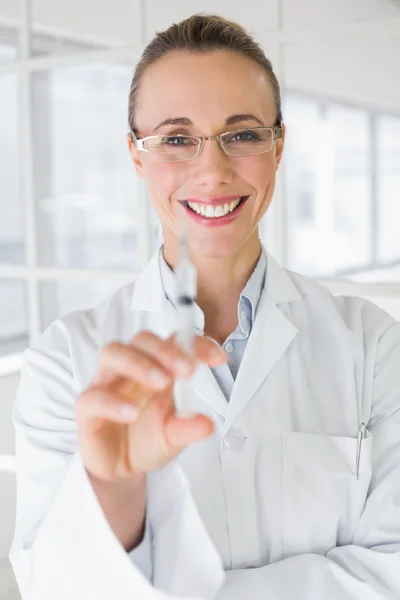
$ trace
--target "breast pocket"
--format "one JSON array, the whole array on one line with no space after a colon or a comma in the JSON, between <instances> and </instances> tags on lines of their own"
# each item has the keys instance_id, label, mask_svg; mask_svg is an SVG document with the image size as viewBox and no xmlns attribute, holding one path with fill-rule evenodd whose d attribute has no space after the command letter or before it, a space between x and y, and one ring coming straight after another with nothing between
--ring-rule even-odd
<instances>
[{"instance_id":1,"label":"breast pocket","mask_svg":"<svg viewBox=\"0 0 400 600\"><path fill-rule=\"evenodd\" d=\"M323 554L333 547L352 543L354 532L364 508L372 472L372 436L368 431L361 443L359 475L357 480L357 438L292 432L287 434L284 439L283 458L283 491L282 524L284 557L309 552Z\"/></svg>"}]
</instances>

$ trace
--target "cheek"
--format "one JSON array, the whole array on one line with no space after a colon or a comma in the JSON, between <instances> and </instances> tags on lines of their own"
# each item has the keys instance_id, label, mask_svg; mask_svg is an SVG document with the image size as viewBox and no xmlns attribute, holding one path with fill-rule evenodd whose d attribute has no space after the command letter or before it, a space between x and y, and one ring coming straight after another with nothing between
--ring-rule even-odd
<instances>
[{"instance_id":1,"label":"cheek","mask_svg":"<svg viewBox=\"0 0 400 600\"><path fill-rule=\"evenodd\" d=\"M150 193L152 200L158 204L164 204L168 203L170 198L179 187L180 178L176 168L167 163L155 163L149 161L145 166L144 174L148 184Z\"/></svg>"},{"instance_id":2,"label":"cheek","mask_svg":"<svg viewBox=\"0 0 400 600\"><path fill-rule=\"evenodd\" d=\"M273 158L270 154L262 154L264 155L254 156L248 161L241 164L239 172L241 178L249 184L256 192L260 200L262 200L267 189L274 185L275 177L275 168Z\"/></svg>"}]
</instances>

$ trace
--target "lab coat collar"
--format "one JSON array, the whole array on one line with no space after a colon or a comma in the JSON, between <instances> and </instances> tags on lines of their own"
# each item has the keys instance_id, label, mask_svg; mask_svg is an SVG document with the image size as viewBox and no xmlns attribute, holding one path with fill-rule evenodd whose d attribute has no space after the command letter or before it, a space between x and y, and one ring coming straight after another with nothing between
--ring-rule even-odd
<instances>
[{"instance_id":1,"label":"lab coat collar","mask_svg":"<svg viewBox=\"0 0 400 600\"><path fill-rule=\"evenodd\" d=\"M168 303L163 287L159 261L159 255L160 249L158 249L140 275L134 287L131 306L132 310L143 311L154 313L159 313L163 311Z\"/></svg>"},{"instance_id":2,"label":"lab coat collar","mask_svg":"<svg viewBox=\"0 0 400 600\"><path fill-rule=\"evenodd\" d=\"M264 288L261 295L255 320L237 376L229 404L220 389L210 369L204 365L200 365L192 379L192 383L196 393L225 419L224 429L228 428L251 399L296 335L297 329L281 311L278 305L300 299L301 295L286 271L267 252L267 274ZM148 314L148 326L156 335L165 338L173 334L177 327L176 312L166 297L160 272L159 251L157 251L142 273L135 285L131 305L133 310Z\"/></svg>"},{"instance_id":3,"label":"lab coat collar","mask_svg":"<svg viewBox=\"0 0 400 600\"><path fill-rule=\"evenodd\" d=\"M160 269L159 256L160 249L158 249L139 277L134 287L131 308L134 310L139 310L154 313L159 313L164 311L169 303L166 297L163 287ZM269 301L275 304L301 299L300 293L293 283L287 271L279 265L273 257L266 251L267 261L267 274L265 288Z\"/></svg>"}]
</instances>

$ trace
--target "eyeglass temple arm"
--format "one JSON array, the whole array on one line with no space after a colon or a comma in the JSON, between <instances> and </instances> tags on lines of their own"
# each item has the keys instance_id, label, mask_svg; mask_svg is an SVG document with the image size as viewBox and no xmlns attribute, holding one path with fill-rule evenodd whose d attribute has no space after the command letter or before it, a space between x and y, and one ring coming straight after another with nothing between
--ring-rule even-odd
<instances>
[{"instance_id":1,"label":"eyeglass temple arm","mask_svg":"<svg viewBox=\"0 0 400 600\"><path fill-rule=\"evenodd\" d=\"M129 132L131 136L132 140L136 145L137 149L143 151L148 152L147 148L144 147L143 142L140 138L139 139L133 130L134 129L129 129Z\"/></svg>"},{"instance_id":2,"label":"eyeglass temple arm","mask_svg":"<svg viewBox=\"0 0 400 600\"><path fill-rule=\"evenodd\" d=\"M282 125L278 125L280 126L276 126L272 127L273 133L273 140L282 138L283 134L283 130Z\"/></svg>"}]
</instances>

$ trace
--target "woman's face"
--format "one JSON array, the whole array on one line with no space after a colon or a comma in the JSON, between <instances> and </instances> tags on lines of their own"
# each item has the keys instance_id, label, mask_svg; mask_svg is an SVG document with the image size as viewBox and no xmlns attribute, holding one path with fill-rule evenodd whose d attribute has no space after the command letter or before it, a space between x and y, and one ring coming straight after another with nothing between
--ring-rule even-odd
<instances>
[{"instance_id":1,"label":"woman's face","mask_svg":"<svg viewBox=\"0 0 400 600\"><path fill-rule=\"evenodd\" d=\"M245 244L258 235L258 225L270 204L275 184L275 176L283 151L283 140L276 140L271 151L254 156L227 156L216 141L206 141L200 154L193 160L181 162L160 162L149 152L138 151L129 138L131 155L139 176L146 178L154 207L162 223L165 245L177 245L183 212L191 250L207 257L224 257L238 252ZM208 136L260 126L274 126L276 117L275 105L271 87L262 68L250 59L230 52L218 51L205 54L194 54L186 52L172 52L156 62L147 69L141 82L135 118L138 137L154 135L189 135ZM188 201L207 206L226 205L239 198L246 198L241 204L218 223L218 217L200 217L188 207L182 208L181 201ZM179 123L158 126L166 120L181 118Z\"/></svg>"}]
</instances>

